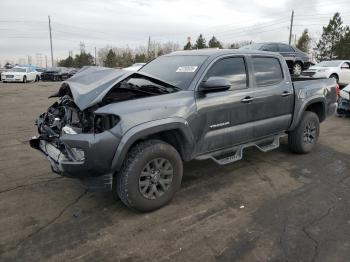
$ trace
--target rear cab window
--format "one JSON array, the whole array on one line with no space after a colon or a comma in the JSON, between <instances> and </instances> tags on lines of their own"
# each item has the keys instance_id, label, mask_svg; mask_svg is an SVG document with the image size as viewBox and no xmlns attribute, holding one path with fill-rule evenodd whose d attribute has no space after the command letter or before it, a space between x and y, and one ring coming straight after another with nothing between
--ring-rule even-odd
<instances>
[{"instance_id":1,"label":"rear cab window","mask_svg":"<svg viewBox=\"0 0 350 262\"><path fill-rule=\"evenodd\" d=\"M278 58L272 57L252 57L253 69L254 69L253 74L257 86L265 86L272 85L280 83L284 79L283 70L280 62Z\"/></svg>"},{"instance_id":2,"label":"rear cab window","mask_svg":"<svg viewBox=\"0 0 350 262\"><path fill-rule=\"evenodd\" d=\"M221 77L226 78L230 81L231 85L231 90L244 89L248 87L248 80L245 59L242 57L226 57L228 58L223 58L214 63L209 70L206 75L205 79L208 79L210 77Z\"/></svg>"}]
</instances>

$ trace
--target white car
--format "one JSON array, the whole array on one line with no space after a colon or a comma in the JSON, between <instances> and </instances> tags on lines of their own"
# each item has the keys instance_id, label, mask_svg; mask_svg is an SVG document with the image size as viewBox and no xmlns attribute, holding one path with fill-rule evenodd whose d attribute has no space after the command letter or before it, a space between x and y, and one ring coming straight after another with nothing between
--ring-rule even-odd
<instances>
[{"instance_id":1,"label":"white car","mask_svg":"<svg viewBox=\"0 0 350 262\"><path fill-rule=\"evenodd\" d=\"M129 67L123 68L123 70L130 71L135 71L135 72L142 68L146 63L136 63L134 64Z\"/></svg>"},{"instance_id":2,"label":"white car","mask_svg":"<svg viewBox=\"0 0 350 262\"><path fill-rule=\"evenodd\" d=\"M350 60L332 60L328 61L324 61L317 64L311 67L303 72L302 75L307 76L309 76L317 78L335 78L340 85L346 85L350 84Z\"/></svg>"},{"instance_id":3,"label":"white car","mask_svg":"<svg viewBox=\"0 0 350 262\"><path fill-rule=\"evenodd\" d=\"M16 66L1 74L1 80L4 82L21 82L25 83L31 81L38 81L39 77L38 72L36 72L33 68L29 67L20 67Z\"/></svg>"}]
</instances>

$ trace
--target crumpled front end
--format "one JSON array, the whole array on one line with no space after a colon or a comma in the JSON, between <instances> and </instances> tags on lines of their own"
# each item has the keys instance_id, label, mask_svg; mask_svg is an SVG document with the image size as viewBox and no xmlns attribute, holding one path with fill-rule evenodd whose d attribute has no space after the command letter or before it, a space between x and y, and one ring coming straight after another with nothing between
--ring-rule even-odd
<instances>
[{"instance_id":1,"label":"crumpled front end","mask_svg":"<svg viewBox=\"0 0 350 262\"><path fill-rule=\"evenodd\" d=\"M30 141L31 146L45 154L50 163L51 167L54 172L66 177L77 178L90 188L101 189L111 189L113 173L111 169L111 163L120 140L119 136L108 131L117 124L119 120L117 116L111 115L97 115L93 113L94 108L81 112L69 95L62 97L48 109L48 111L40 115L36 122L38 128L39 136L33 137Z\"/></svg>"}]
</instances>

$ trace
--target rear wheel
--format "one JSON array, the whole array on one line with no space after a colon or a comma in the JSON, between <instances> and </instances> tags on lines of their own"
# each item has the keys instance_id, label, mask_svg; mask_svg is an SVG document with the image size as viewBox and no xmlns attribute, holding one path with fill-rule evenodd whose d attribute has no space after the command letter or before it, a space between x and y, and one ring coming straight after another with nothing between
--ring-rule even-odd
<instances>
[{"instance_id":1,"label":"rear wheel","mask_svg":"<svg viewBox=\"0 0 350 262\"><path fill-rule=\"evenodd\" d=\"M288 138L289 148L294 152L300 154L304 154L310 152L316 144L319 136L320 129L319 124L319 120L318 116L314 113L309 111L306 111L303 116L303 117L298 126L294 130L290 132Z\"/></svg>"},{"instance_id":2,"label":"rear wheel","mask_svg":"<svg viewBox=\"0 0 350 262\"><path fill-rule=\"evenodd\" d=\"M293 69L292 71L293 75L299 76L300 74L301 76L302 71L303 67L302 69L302 64L298 62L297 62L293 65Z\"/></svg>"},{"instance_id":3,"label":"rear wheel","mask_svg":"<svg viewBox=\"0 0 350 262\"><path fill-rule=\"evenodd\" d=\"M128 154L124 162L120 172L116 176L113 185L119 197L124 204L139 211L145 212L157 209L167 204L173 197L181 184L183 169L181 157L175 148L165 142L158 140L149 140L138 144L133 147Z\"/></svg>"},{"instance_id":4,"label":"rear wheel","mask_svg":"<svg viewBox=\"0 0 350 262\"><path fill-rule=\"evenodd\" d=\"M37 77L36 75L35 82L39 82L40 79L38 75Z\"/></svg>"}]
</instances>

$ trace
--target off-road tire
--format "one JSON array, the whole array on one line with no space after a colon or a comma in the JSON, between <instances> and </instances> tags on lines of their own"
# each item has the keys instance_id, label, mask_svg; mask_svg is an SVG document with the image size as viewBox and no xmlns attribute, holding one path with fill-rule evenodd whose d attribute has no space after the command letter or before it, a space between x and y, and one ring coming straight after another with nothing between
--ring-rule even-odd
<instances>
[{"instance_id":1,"label":"off-road tire","mask_svg":"<svg viewBox=\"0 0 350 262\"><path fill-rule=\"evenodd\" d=\"M120 172L114 177L113 186L113 191L116 191L121 201L127 206L142 212L146 212L158 209L170 202L176 192L180 188L183 171L183 165L182 160L177 150L171 145L160 140L148 140L137 144L129 151L124 161ZM148 199L139 191L139 180L145 165L154 159L157 159L162 158L170 162L173 170L173 175L172 180L167 190L159 197L155 199Z\"/></svg>"},{"instance_id":2,"label":"off-road tire","mask_svg":"<svg viewBox=\"0 0 350 262\"><path fill-rule=\"evenodd\" d=\"M294 130L289 133L288 138L288 142L290 150L298 154L305 154L310 152L316 144L319 136L320 128L319 120L318 116L314 113L309 111L306 111L303 116L299 124ZM308 126L309 125L313 125L315 128L315 133L314 138L312 142L306 142L307 138L305 138L307 132Z\"/></svg>"}]
</instances>

